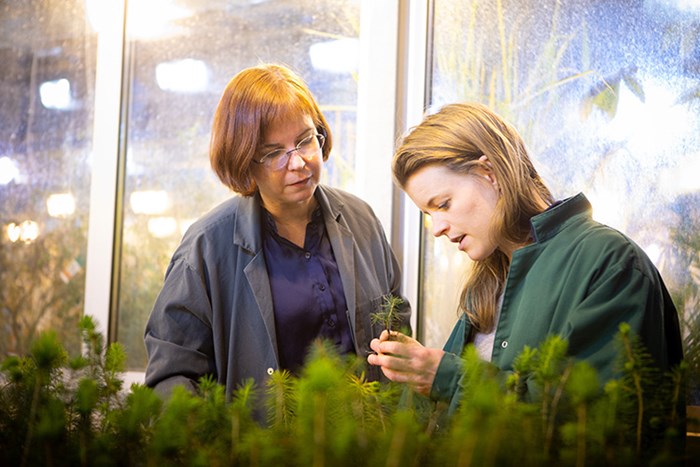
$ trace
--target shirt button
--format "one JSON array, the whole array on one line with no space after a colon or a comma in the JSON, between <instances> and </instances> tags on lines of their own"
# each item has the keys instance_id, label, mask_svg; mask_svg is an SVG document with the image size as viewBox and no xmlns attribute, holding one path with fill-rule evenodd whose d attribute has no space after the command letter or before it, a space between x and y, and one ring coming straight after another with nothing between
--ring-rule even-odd
<instances>
[{"instance_id":1,"label":"shirt button","mask_svg":"<svg viewBox=\"0 0 700 467\"><path fill-rule=\"evenodd\" d=\"M267 369L267 373L268 375L272 375L274 373L274 369L270 367L270 368Z\"/></svg>"},{"instance_id":2,"label":"shirt button","mask_svg":"<svg viewBox=\"0 0 700 467\"><path fill-rule=\"evenodd\" d=\"M309 252L305 252L304 256L305 256L306 259L309 259L311 257L311 253Z\"/></svg>"},{"instance_id":3,"label":"shirt button","mask_svg":"<svg viewBox=\"0 0 700 467\"><path fill-rule=\"evenodd\" d=\"M508 344L508 342L506 341L502 341L501 346L503 349L507 348Z\"/></svg>"},{"instance_id":4,"label":"shirt button","mask_svg":"<svg viewBox=\"0 0 700 467\"><path fill-rule=\"evenodd\" d=\"M328 325L331 327L334 327L336 323L335 322L333 319L329 319L328 321Z\"/></svg>"},{"instance_id":5,"label":"shirt button","mask_svg":"<svg viewBox=\"0 0 700 467\"><path fill-rule=\"evenodd\" d=\"M320 290L323 291L327 290L326 289L325 285L321 284L320 286Z\"/></svg>"}]
</instances>

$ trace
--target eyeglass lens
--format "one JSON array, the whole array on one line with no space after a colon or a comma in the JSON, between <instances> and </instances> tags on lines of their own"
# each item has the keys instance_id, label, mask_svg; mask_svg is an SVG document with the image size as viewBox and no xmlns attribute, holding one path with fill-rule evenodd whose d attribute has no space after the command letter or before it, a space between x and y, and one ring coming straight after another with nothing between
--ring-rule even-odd
<instances>
[{"instance_id":1,"label":"eyeglass lens","mask_svg":"<svg viewBox=\"0 0 700 467\"><path fill-rule=\"evenodd\" d=\"M288 151L279 150L269 153L261 158L260 162L274 169L280 169L286 167L293 152L297 151L302 158L307 158L317 154L325 142L325 137L321 134L311 134L299 142L296 147Z\"/></svg>"}]
</instances>

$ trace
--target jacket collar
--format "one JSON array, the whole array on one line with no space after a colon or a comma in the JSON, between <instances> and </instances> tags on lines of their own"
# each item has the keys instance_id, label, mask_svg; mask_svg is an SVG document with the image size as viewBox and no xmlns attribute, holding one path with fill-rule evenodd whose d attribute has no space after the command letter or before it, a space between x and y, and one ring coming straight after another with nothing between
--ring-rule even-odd
<instances>
[{"instance_id":1,"label":"jacket collar","mask_svg":"<svg viewBox=\"0 0 700 467\"><path fill-rule=\"evenodd\" d=\"M345 205L343 200L338 195L336 190L320 185L319 185L316 190L314 195L321 207L323 213L338 222Z\"/></svg>"},{"instance_id":2,"label":"jacket collar","mask_svg":"<svg viewBox=\"0 0 700 467\"><path fill-rule=\"evenodd\" d=\"M531 229L533 238L535 242L541 242L550 238L555 235L568 224L567 220L579 215L583 215L590 218L592 213L592 208L590 203L582 192L572 197L564 200L559 203L554 205L542 213L531 218Z\"/></svg>"},{"instance_id":3,"label":"jacket collar","mask_svg":"<svg viewBox=\"0 0 700 467\"><path fill-rule=\"evenodd\" d=\"M253 196L237 196L237 213L233 230L233 243L249 251L254 254L258 253L262 248L261 221L262 201L258 191ZM318 185L314 194L319 204L324 215L338 222L344 208L344 203L335 190L322 185Z\"/></svg>"},{"instance_id":4,"label":"jacket collar","mask_svg":"<svg viewBox=\"0 0 700 467\"><path fill-rule=\"evenodd\" d=\"M260 251L262 247L261 232L261 198L257 191L253 196L238 196L237 209L233 231L233 240L234 244L254 254Z\"/></svg>"}]
</instances>

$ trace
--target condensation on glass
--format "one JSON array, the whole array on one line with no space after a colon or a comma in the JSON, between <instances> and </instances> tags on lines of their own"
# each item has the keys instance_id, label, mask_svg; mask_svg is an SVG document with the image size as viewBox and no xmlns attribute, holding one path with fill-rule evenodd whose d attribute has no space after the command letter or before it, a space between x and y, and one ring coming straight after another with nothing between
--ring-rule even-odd
<instances>
[{"instance_id":1,"label":"condensation on glass","mask_svg":"<svg viewBox=\"0 0 700 467\"><path fill-rule=\"evenodd\" d=\"M27 352L32 339L40 332L51 329L59 336L64 346L73 354L78 352L80 340L77 322L82 314L90 186L96 47L97 37L88 21L83 0L3 2L0 7L0 163L0 357Z\"/></svg>"},{"instance_id":2,"label":"condensation on glass","mask_svg":"<svg viewBox=\"0 0 700 467\"><path fill-rule=\"evenodd\" d=\"M524 137L536 165L557 198L564 198L583 191L593 204L594 218L626 233L645 250L658 267L671 292L682 319L685 338L700 318L700 5L677 0L617 1L604 2L581 0L573 2L518 0L488 1L435 0L430 108L434 110L446 103L465 100L486 103L514 124ZM444 239L434 239L426 225L422 314L423 336L428 345L442 346L457 316L458 301L464 275L469 270L469 260Z\"/></svg>"},{"instance_id":3,"label":"condensation on glass","mask_svg":"<svg viewBox=\"0 0 700 467\"><path fill-rule=\"evenodd\" d=\"M324 168L324 182L343 188L353 182L354 168L360 2L335 0L255 1L228 1L188 0L173 2L130 2L127 17L127 41L128 73L125 90L128 94L128 117L125 123L126 163L118 308L117 337L127 350L129 369L143 370L146 360L143 338L144 326L162 282L170 257L188 226L197 218L232 194L216 179L209 165L208 150L213 114L226 83L241 69L264 62L287 64L304 78L317 98L333 132L334 140L333 152ZM157 15L147 9L156 3L158 7Z\"/></svg>"}]
</instances>

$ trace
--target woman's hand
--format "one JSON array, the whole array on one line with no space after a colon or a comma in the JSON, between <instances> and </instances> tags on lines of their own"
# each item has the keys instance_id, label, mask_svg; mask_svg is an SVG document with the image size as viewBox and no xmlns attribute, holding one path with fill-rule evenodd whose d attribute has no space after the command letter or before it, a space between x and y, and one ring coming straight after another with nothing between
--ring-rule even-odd
<instances>
[{"instance_id":1,"label":"woman's hand","mask_svg":"<svg viewBox=\"0 0 700 467\"><path fill-rule=\"evenodd\" d=\"M391 332L391 341L389 332L385 330L379 337L372 340L370 344L371 349L377 354L368 355L368 362L373 365L379 366L386 377L395 382L406 383L414 390L422 395L429 396L438 366L444 354L444 350L427 348L414 339L398 332Z\"/></svg>"}]
</instances>

